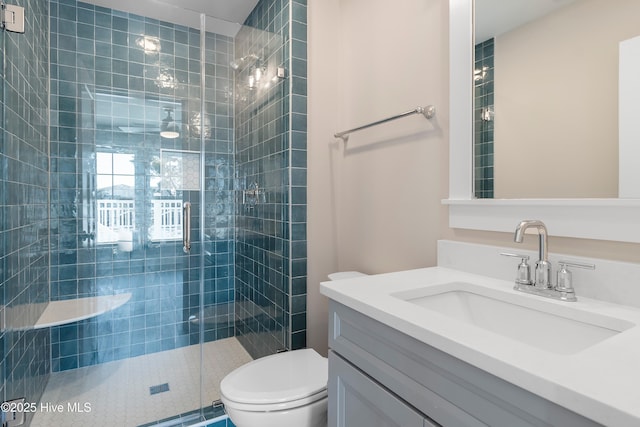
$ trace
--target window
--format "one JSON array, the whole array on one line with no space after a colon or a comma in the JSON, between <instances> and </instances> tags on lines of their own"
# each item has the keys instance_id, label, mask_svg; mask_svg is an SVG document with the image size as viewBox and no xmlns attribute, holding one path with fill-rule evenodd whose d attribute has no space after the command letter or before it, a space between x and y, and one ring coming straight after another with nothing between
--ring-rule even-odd
<instances>
[{"instance_id":1,"label":"window","mask_svg":"<svg viewBox=\"0 0 640 427\"><path fill-rule=\"evenodd\" d=\"M120 241L131 241L133 231L135 227L135 171L134 154L119 153L97 152L96 157L97 185L97 224L96 243L112 243Z\"/></svg>"},{"instance_id":2,"label":"window","mask_svg":"<svg viewBox=\"0 0 640 427\"><path fill-rule=\"evenodd\" d=\"M152 176L150 181L151 187L154 191L154 197L152 201L152 220L149 234L151 240L157 241L166 240L182 240L183 229L182 221L183 195L184 191L198 191L200 187L200 157L199 152L169 149L160 149L160 157L155 157L152 161L151 172Z\"/></svg>"}]
</instances>

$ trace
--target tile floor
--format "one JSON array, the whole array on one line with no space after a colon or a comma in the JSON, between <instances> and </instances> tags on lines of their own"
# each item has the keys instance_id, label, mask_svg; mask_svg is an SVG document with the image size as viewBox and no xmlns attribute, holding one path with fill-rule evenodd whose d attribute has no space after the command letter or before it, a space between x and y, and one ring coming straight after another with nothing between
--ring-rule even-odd
<instances>
[{"instance_id":1,"label":"tile floor","mask_svg":"<svg viewBox=\"0 0 640 427\"><path fill-rule=\"evenodd\" d=\"M64 426L68 427L101 426L113 426L132 427L160 420L200 408L200 346L194 345L173 350L52 374L30 427ZM215 400L219 399L219 383L227 373L251 360L250 356L234 337L203 344L204 367L202 376L203 406L209 406ZM150 386L169 384L169 390L151 395Z\"/></svg>"}]
</instances>

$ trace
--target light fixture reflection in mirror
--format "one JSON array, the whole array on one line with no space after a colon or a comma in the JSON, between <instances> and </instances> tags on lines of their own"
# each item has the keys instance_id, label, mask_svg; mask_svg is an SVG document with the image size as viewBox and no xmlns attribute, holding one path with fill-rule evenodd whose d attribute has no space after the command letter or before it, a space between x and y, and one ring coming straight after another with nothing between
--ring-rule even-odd
<instances>
[{"instance_id":1,"label":"light fixture reflection in mirror","mask_svg":"<svg viewBox=\"0 0 640 427\"><path fill-rule=\"evenodd\" d=\"M164 111L168 114L162 121L160 135L161 137L169 139L174 139L180 137L179 126L175 121L172 116L173 109L165 106Z\"/></svg>"},{"instance_id":2,"label":"light fixture reflection in mirror","mask_svg":"<svg viewBox=\"0 0 640 427\"><path fill-rule=\"evenodd\" d=\"M474 80L477 81L482 81L486 76L489 69L487 66L483 66L482 68L474 70Z\"/></svg>"}]
</instances>

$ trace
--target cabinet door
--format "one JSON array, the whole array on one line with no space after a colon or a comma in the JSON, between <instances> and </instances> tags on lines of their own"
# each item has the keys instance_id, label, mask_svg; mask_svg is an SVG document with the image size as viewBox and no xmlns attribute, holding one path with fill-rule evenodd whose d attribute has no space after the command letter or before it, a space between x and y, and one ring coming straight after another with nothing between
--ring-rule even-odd
<instances>
[{"instance_id":1,"label":"cabinet door","mask_svg":"<svg viewBox=\"0 0 640 427\"><path fill-rule=\"evenodd\" d=\"M330 351L329 360L329 414L329 427L413 427L436 426L425 420L424 416L334 353Z\"/></svg>"}]
</instances>

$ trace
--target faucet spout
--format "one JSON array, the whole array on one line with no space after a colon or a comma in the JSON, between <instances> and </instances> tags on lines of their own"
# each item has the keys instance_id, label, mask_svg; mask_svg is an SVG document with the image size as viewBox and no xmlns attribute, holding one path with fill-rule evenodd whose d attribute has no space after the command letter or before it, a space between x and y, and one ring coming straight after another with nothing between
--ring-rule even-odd
<instances>
[{"instance_id":1,"label":"faucet spout","mask_svg":"<svg viewBox=\"0 0 640 427\"><path fill-rule=\"evenodd\" d=\"M522 243L524 238L525 231L529 228L536 228L538 232L539 236L539 260L544 261L548 261L548 242L547 238L548 234L545 224L539 220L522 220L518 225L515 232L514 241L517 243Z\"/></svg>"},{"instance_id":2,"label":"faucet spout","mask_svg":"<svg viewBox=\"0 0 640 427\"><path fill-rule=\"evenodd\" d=\"M547 228L543 222L539 220L523 220L518 225L515 232L514 239L515 243L522 243L524 239L524 235L527 229L534 228L537 230L539 239L539 258L536 264L535 287L542 289L547 289L551 287L551 282L550 278L551 274L551 266L548 260L548 237Z\"/></svg>"}]
</instances>

